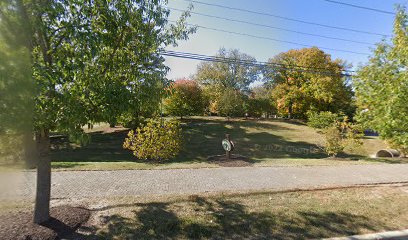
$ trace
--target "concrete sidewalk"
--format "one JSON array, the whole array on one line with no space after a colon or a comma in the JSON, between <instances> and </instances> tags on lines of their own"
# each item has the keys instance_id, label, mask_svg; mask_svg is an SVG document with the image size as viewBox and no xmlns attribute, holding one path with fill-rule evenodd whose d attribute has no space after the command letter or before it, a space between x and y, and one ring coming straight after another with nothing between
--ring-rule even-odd
<instances>
[{"instance_id":1,"label":"concrete sidewalk","mask_svg":"<svg viewBox=\"0 0 408 240\"><path fill-rule=\"evenodd\" d=\"M74 171L52 172L52 198L77 198L140 195L189 194L208 192L243 191L274 190L286 190L298 188L315 188L345 186L364 184L408 182L408 164L378 164L372 165L328 166L300 167L259 167L183 169L161 170L131 170L109 171ZM3 173L0 177L0 198L12 199L17 198L33 198L35 190L35 172L19 172L17 173Z\"/></svg>"}]
</instances>

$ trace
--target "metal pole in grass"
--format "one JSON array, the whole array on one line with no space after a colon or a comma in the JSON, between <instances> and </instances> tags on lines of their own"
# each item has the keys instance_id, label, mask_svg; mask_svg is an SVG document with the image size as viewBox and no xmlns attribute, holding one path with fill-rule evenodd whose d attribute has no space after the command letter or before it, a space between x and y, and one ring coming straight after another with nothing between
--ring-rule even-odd
<instances>
[{"instance_id":1,"label":"metal pole in grass","mask_svg":"<svg viewBox=\"0 0 408 240\"><path fill-rule=\"evenodd\" d=\"M226 137L223 141L222 139L222 144L223 148L226 152L226 159L231 159L231 151L232 151L234 147L234 143L232 142L230 138L230 134L226 134L225 137Z\"/></svg>"}]
</instances>

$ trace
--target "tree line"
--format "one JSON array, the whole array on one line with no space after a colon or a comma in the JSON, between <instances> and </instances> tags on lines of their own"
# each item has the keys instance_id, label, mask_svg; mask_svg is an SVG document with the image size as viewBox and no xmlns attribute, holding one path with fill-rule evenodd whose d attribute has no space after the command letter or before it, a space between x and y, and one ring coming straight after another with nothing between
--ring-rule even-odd
<instances>
[{"instance_id":1,"label":"tree line","mask_svg":"<svg viewBox=\"0 0 408 240\"><path fill-rule=\"evenodd\" d=\"M340 73L348 66L344 61L335 60L318 48L291 50L271 58L263 69L243 62L255 62L255 58L235 50L220 49L218 56L234 60L228 63L218 62L203 62L199 66L192 82L186 81L177 81L173 83L165 78L169 70L161 53L166 48L188 38L197 29L187 26L189 11L184 12L176 23L169 23L169 11L164 0L94 1L75 0L69 1L0 0L0 132L1 148L0 156L10 148L24 149L26 161L32 161L37 170L37 184L34 222L39 223L49 220L49 207L51 183L50 133L57 132L69 135L71 139L83 142L88 140L83 128L99 122L120 123L138 123L143 118L150 118L161 113L162 106L174 115L183 116L205 112L227 116L275 114L285 117L306 119L308 111L327 111L354 116L357 121L374 130L399 149L408 150L408 53L408 17L404 8L398 8L392 41L379 43L367 64L361 67L351 83ZM294 71L285 67L279 67L281 63L287 66L297 65L326 70L331 73L324 75L311 71ZM250 86L259 80L264 84L256 89ZM185 101L193 99L198 104L191 104ZM170 96L163 100L164 95Z\"/></svg>"},{"instance_id":2,"label":"tree line","mask_svg":"<svg viewBox=\"0 0 408 240\"><path fill-rule=\"evenodd\" d=\"M347 67L347 63L339 59L332 60L330 55L316 47L288 51L279 54L269 59L267 64L263 65L256 64L255 58L236 49L229 49L221 48L215 57L219 59L228 59L228 61L220 62L200 62L193 78L189 80L183 79L174 81L169 88L169 94L164 101L164 109L169 115L184 116L201 114L235 117L247 115L254 117L276 115L287 118L306 119L309 112L316 112L327 111L352 116L356 108L351 83L342 73ZM294 67L302 65L301 69Z\"/></svg>"}]
</instances>

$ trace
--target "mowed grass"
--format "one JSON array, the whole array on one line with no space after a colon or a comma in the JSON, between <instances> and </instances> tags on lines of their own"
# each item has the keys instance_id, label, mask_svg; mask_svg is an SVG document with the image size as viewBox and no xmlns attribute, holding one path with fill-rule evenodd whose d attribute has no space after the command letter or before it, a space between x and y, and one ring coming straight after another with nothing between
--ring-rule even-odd
<instances>
[{"instance_id":1,"label":"mowed grass","mask_svg":"<svg viewBox=\"0 0 408 240\"><path fill-rule=\"evenodd\" d=\"M97 203L89 223L96 231L91 234L98 239L310 239L341 236L404 229L408 228L408 186L394 186L370 187L332 190L303 191L280 193L268 192L201 196L195 195L187 197L159 197L153 201L134 198L126 198L111 200L105 199L104 207Z\"/></svg>"},{"instance_id":2,"label":"mowed grass","mask_svg":"<svg viewBox=\"0 0 408 240\"><path fill-rule=\"evenodd\" d=\"M126 169L151 169L184 168L218 167L218 165L208 162L207 157L224 153L220 142L229 133L236 146L233 154L243 155L254 161L254 166L299 166L322 165L361 164L380 162L400 163L404 160L393 161L368 159L369 155L373 154L379 149L387 147L382 141L375 137L365 137L363 146L346 152L341 159L328 159L326 154L322 151L321 147L324 143L324 137L313 129L300 122L280 120L251 120L237 119L227 122L225 118L215 117L195 117L183 121L184 146L182 151L176 158L159 163L150 161L137 160L130 151L123 149L122 145L128 130L121 128L111 129L106 125L101 125L89 133L91 137L91 143L86 146L79 146L69 143L66 138L53 138L52 165L54 169L65 170L103 170Z\"/></svg>"}]
</instances>

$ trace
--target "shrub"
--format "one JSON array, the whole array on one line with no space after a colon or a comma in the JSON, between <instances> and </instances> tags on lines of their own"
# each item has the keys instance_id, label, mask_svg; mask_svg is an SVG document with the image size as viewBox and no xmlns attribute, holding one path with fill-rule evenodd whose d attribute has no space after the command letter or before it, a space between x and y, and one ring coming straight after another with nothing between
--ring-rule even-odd
<instances>
[{"instance_id":1,"label":"shrub","mask_svg":"<svg viewBox=\"0 0 408 240\"><path fill-rule=\"evenodd\" d=\"M344 150L344 146L342 142L343 141L341 132L336 125L333 125L333 126L326 128L324 133L325 139L325 145L324 149L326 153L330 156L335 157L336 155Z\"/></svg>"},{"instance_id":2,"label":"shrub","mask_svg":"<svg viewBox=\"0 0 408 240\"><path fill-rule=\"evenodd\" d=\"M170 94L164 101L164 105L166 113L175 116L180 116L181 119L184 116L198 115L202 115L207 104L203 95L202 90L199 85L195 81L182 79L176 81L170 86L169 90Z\"/></svg>"},{"instance_id":3,"label":"shrub","mask_svg":"<svg viewBox=\"0 0 408 240\"><path fill-rule=\"evenodd\" d=\"M337 121L333 124L324 130L325 142L324 150L329 156L334 157L339 153L343 152L347 148L352 149L362 145L361 139L362 135L358 125L355 125L349 122L347 117L344 117L343 121Z\"/></svg>"},{"instance_id":4,"label":"shrub","mask_svg":"<svg viewBox=\"0 0 408 240\"><path fill-rule=\"evenodd\" d=\"M134 130L129 131L128 135L123 145L124 148L132 151L135 157L139 159L160 161L169 159L175 157L180 152L181 148L182 136L181 131L180 122L176 121L169 121L149 120L145 125Z\"/></svg>"},{"instance_id":5,"label":"shrub","mask_svg":"<svg viewBox=\"0 0 408 240\"><path fill-rule=\"evenodd\" d=\"M328 111L323 111L321 112L308 112L308 126L319 129L324 129L333 126L338 119L339 118L338 114L333 113Z\"/></svg>"}]
</instances>

